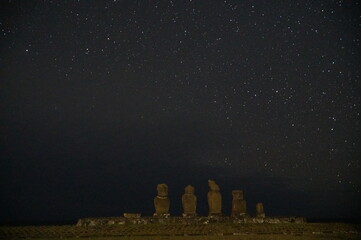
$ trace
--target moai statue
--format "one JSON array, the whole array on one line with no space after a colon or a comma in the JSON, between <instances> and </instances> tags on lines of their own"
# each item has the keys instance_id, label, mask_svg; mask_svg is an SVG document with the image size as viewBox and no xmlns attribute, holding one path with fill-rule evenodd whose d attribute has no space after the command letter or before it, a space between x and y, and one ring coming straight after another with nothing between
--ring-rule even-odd
<instances>
[{"instance_id":1,"label":"moai statue","mask_svg":"<svg viewBox=\"0 0 361 240\"><path fill-rule=\"evenodd\" d=\"M256 217L259 218L265 218L265 214L263 204L261 203L257 203L256 206Z\"/></svg>"},{"instance_id":2,"label":"moai statue","mask_svg":"<svg viewBox=\"0 0 361 240\"><path fill-rule=\"evenodd\" d=\"M231 216L234 217L245 217L247 214L246 202L244 199L243 195L243 191L239 190L233 190L232 193L233 197L232 204L232 211Z\"/></svg>"},{"instance_id":3,"label":"moai statue","mask_svg":"<svg viewBox=\"0 0 361 240\"><path fill-rule=\"evenodd\" d=\"M194 194L194 187L190 185L189 185L185 187L185 192L182 197L183 215L183 217L192 217L196 216L197 197Z\"/></svg>"},{"instance_id":4,"label":"moai statue","mask_svg":"<svg viewBox=\"0 0 361 240\"><path fill-rule=\"evenodd\" d=\"M165 184L158 184L157 186L157 190L158 194L154 199L155 213L152 215L155 217L169 217L170 213L169 215L170 200L168 197L168 186Z\"/></svg>"},{"instance_id":5,"label":"moai statue","mask_svg":"<svg viewBox=\"0 0 361 240\"><path fill-rule=\"evenodd\" d=\"M207 196L208 198L209 212L209 216L218 216L222 215L222 197L221 195L219 186L212 180L208 180L209 191Z\"/></svg>"}]
</instances>

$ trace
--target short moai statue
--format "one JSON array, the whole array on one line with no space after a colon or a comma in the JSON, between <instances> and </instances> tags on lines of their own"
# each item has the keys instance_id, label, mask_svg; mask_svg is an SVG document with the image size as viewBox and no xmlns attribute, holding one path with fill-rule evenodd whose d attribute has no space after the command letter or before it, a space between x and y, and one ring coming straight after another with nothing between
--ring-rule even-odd
<instances>
[{"instance_id":1,"label":"short moai statue","mask_svg":"<svg viewBox=\"0 0 361 240\"><path fill-rule=\"evenodd\" d=\"M222 197L221 195L219 186L212 180L208 180L209 191L207 196L208 198L209 212L209 216L221 216L222 214Z\"/></svg>"},{"instance_id":2,"label":"short moai statue","mask_svg":"<svg viewBox=\"0 0 361 240\"><path fill-rule=\"evenodd\" d=\"M168 186L165 184L158 184L157 186L157 190L158 194L154 199L155 213L152 215L155 217L169 217L170 213L169 215L170 200L168 197Z\"/></svg>"},{"instance_id":3,"label":"short moai statue","mask_svg":"<svg viewBox=\"0 0 361 240\"><path fill-rule=\"evenodd\" d=\"M231 216L234 217L245 217L247 214L246 202L244 199L243 195L243 191L239 190L233 190L232 193L233 198L232 203L232 209Z\"/></svg>"},{"instance_id":4,"label":"short moai statue","mask_svg":"<svg viewBox=\"0 0 361 240\"><path fill-rule=\"evenodd\" d=\"M183 215L183 217L193 217L197 216L196 210L197 204L197 198L194 194L194 187L190 185L189 185L185 187L185 192L182 197Z\"/></svg>"},{"instance_id":5,"label":"short moai statue","mask_svg":"<svg viewBox=\"0 0 361 240\"><path fill-rule=\"evenodd\" d=\"M263 204L261 203L257 203L256 206L256 217L259 218L265 218L265 214Z\"/></svg>"}]
</instances>

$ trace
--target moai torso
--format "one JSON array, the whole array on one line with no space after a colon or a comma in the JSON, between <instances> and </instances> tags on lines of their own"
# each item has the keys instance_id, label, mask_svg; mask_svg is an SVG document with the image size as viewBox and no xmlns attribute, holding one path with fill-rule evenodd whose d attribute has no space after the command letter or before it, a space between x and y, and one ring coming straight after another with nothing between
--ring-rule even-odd
<instances>
[{"instance_id":1,"label":"moai torso","mask_svg":"<svg viewBox=\"0 0 361 240\"><path fill-rule=\"evenodd\" d=\"M220 190L218 185L213 181L212 180L208 180L208 184L210 189L207 196L208 198L209 211L209 215L220 215L222 212L222 197L219 191Z\"/></svg>"},{"instance_id":2,"label":"moai torso","mask_svg":"<svg viewBox=\"0 0 361 240\"><path fill-rule=\"evenodd\" d=\"M261 203L257 203L256 206L256 217L259 218L265 218L265 214L263 204Z\"/></svg>"},{"instance_id":3,"label":"moai torso","mask_svg":"<svg viewBox=\"0 0 361 240\"><path fill-rule=\"evenodd\" d=\"M169 214L170 201L168 197L168 186L165 184L158 184L157 188L158 194L159 195L154 198L155 213L154 216L160 216Z\"/></svg>"},{"instance_id":4,"label":"moai torso","mask_svg":"<svg viewBox=\"0 0 361 240\"><path fill-rule=\"evenodd\" d=\"M246 216L247 211L246 206L246 202L243 198L243 191L239 190L236 190L232 191L233 198L232 203L232 217Z\"/></svg>"},{"instance_id":5,"label":"moai torso","mask_svg":"<svg viewBox=\"0 0 361 240\"><path fill-rule=\"evenodd\" d=\"M189 185L185 188L185 192L182 197L183 215L184 216L195 216L196 214L197 198L194 194L194 187L193 187L190 185Z\"/></svg>"}]
</instances>

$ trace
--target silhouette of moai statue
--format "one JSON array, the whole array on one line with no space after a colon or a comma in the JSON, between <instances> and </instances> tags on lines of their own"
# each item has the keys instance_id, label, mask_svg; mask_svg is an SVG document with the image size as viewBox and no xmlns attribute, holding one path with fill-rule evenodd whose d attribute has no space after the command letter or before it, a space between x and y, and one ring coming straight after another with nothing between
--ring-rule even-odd
<instances>
[{"instance_id":1,"label":"silhouette of moai statue","mask_svg":"<svg viewBox=\"0 0 361 240\"><path fill-rule=\"evenodd\" d=\"M257 203L256 206L256 217L259 218L265 218L265 214L263 204L261 203Z\"/></svg>"},{"instance_id":2,"label":"silhouette of moai statue","mask_svg":"<svg viewBox=\"0 0 361 240\"><path fill-rule=\"evenodd\" d=\"M219 186L212 180L208 180L209 191L207 196L208 198L209 212L209 216L218 216L222 215L222 197L221 195Z\"/></svg>"},{"instance_id":3,"label":"silhouette of moai statue","mask_svg":"<svg viewBox=\"0 0 361 240\"><path fill-rule=\"evenodd\" d=\"M243 191L241 190L233 190L232 193L233 198L232 203L232 209L231 216L234 217L245 217L247 214L246 201L244 200Z\"/></svg>"},{"instance_id":4,"label":"silhouette of moai statue","mask_svg":"<svg viewBox=\"0 0 361 240\"><path fill-rule=\"evenodd\" d=\"M185 187L185 192L182 197L183 215L183 217L193 217L197 215L196 211L197 203L197 198L194 194L194 187L190 185L189 185Z\"/></svg>"},{"instance_id":5,"label":"silhouette of moai statue","mask_svg":"<svg viewBox=\"0 0 361 240\"><path fill-rule=\"evenodd\" d=\"M155 213L152 215L155 217L169 217L170 213L169 215L170 200L168 197L168 186L165 184L158 184L157 186L157 190L158 194L154 199Z\"/></svg>"}]
</instances>

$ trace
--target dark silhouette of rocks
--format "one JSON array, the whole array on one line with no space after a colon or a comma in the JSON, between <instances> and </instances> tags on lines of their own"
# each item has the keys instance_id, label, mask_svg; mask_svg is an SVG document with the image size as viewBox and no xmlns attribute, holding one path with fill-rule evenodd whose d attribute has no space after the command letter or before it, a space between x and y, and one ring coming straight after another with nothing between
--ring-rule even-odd
<instances>
[{"instance_id":1,"label":"dark silhouette of rocks","mask_svg":"<svg viewBox=\"0 0 361 240\"><path fill-rule=\"evenodd\" d=\"M141 216L141 214L139 213L125 213L122 215L126 218L140 218Z\"/></svg>"},{"instance_id":2,"label":"dark silhouette of rocks","mask_svg":"<svg viewBox=\"0 0 361 240\"><path fill-rule=\"evenodd\" d=\"M243 191L239 190L233 190L232 193L233 198L232 203L232 209L231 216L234 217L245 217L247 214L246 202L244 199Z\"/></svg>"},{"instance_id":3,"label":"dark silhouette of rocks","mask_svg":"<svg viewBox=\"0 0 361 240\"><path fill-rule=\"evenodd\" d=\"M265 214L263 204L261 203L257 203L256 206L256 217L259 218L265 218Z\"/></svg>"},{"instance_id":4,"label":"dark silhouette of rocks","mask_svg":"<svg viewBox=\"0 0 361 240\"><path fill-rule=\"evenodd\" d=\"M218 216L222 215L222 197L221 195L219 186L212 180L208 180L209 191L207 196L208 198L209 212L209 216Z\"/></svg>"},{"instance_id":5,"label":"dark silhouette of rocks","mask_svg":"<svg viewBox=\"0 0 361 240\"><path fill-rule=\"evenodd\" d=\"M168 196L168 186L165 184L158 184L157 186L157 190L158 194L154 199L155 212L153 216L156 217L169 217L170 213L169 215L170 200Z\"/></svg>"},{"instance_id":6,"label":"dark silhouette of rocks","mask_svg":"<svg viewBox=\"0 0 361 240\"><path fill-rule=\"evenodd\" d=\"M194 217L198 214L196 212L197 202L197 198L194 194L194 187L190 185L189 185L185 187L185 192L182 197L183 215L183 217Z\"/></svg>"}]
</instances>

